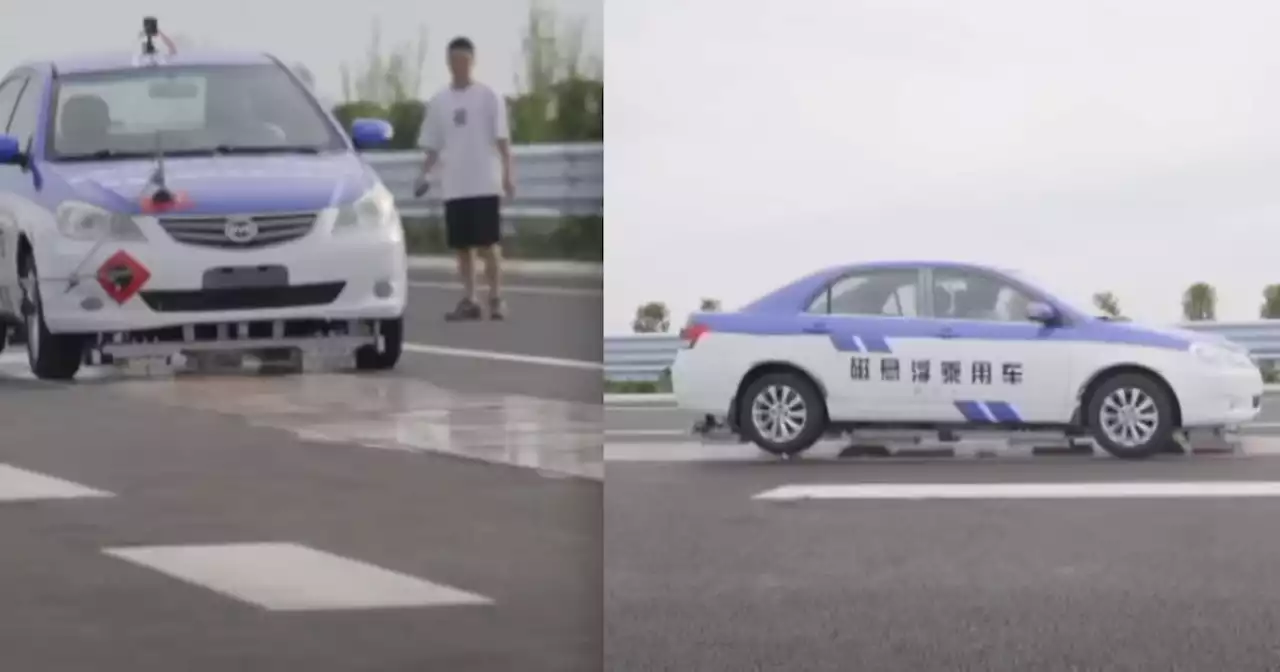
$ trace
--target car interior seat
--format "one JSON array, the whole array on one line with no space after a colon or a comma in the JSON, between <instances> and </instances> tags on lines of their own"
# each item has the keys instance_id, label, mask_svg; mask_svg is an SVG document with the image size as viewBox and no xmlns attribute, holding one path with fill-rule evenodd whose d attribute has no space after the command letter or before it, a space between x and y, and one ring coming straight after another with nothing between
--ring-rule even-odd
<instances>
[{"instance_id":1,"label":"car interior seat","mask_svg":"<svg viewBox=\"0 0 1280 672\"><path fill-rule=\"evenodd\" d=\"M101 97L93 95L79 95L68 99L63 108L59 124L60 144L64 153L89 153L105 149L112 125L109 106Z\"/></svg>"}]
</instances>

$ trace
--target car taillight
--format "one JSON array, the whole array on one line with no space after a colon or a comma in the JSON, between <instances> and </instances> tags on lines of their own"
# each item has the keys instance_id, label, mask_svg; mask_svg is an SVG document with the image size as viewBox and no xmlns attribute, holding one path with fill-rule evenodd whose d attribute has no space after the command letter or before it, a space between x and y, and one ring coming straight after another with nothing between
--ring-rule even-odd
<instances>
[{"instance_id":1,"label":"car taillight","mask_svg":"<svg viewBox=\"0 0 1280 672\"><path fill-rule=\"evenodd\" d=\"M693 348L701 337L710 331L710 327L702 324L695 324L687 326L683 329L680 335L684 343L684 348Z\"/></svg>"}]
</instances>

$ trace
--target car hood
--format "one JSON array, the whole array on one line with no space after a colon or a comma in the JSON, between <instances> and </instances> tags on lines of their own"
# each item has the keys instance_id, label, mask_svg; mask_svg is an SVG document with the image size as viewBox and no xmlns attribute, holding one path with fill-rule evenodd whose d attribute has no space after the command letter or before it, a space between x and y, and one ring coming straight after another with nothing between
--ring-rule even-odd
<instances>
[{"instance_id":1,"label":"car hood","mask_svg":"<svg viewBox=\"0 0 1280 672\"><path fill-rule=\"evenodd\" d=\"M362 161L352 153L314 156L264 156L185 158L171 158L164 161L167 188L182 196L182 214L242 214L258 212L313 211L353 202L377 183L377 175ZM44 164L40 169L62 179L71 191L71 197L127 214L142 213L141 201L156 165L152 160L126 161Z\"/></svg>"},{"instance_id":2,"label":"car hood","mask_svg":"<svg viewBox=\"0 0 1280 672\"><path fill-rule=\"evenodd\" d=\"M1140 341L1145 337L1171 341L1178 341L1188 345L1195 343L1205 343L1219 346L1234 350L1242 350L1242 346L1220 335L1175 327L1162 327L1129 322L1112 322L1097 320L1101 324L1105 324L1107 329L1115 333L1125 333L1131 335L1135 340Z\"/></svg>"}]
</instances>

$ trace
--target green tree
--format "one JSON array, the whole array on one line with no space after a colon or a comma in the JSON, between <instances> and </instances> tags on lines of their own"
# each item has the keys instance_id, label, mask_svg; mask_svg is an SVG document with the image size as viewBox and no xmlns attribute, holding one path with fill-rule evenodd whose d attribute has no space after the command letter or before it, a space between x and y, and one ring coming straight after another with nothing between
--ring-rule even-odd
<instances>
[{"instance_id":1,"label":"green tree","mask_svg":"<svg viewBox=\"0 0 1280 672\"><path fill-rule=\"evenodd\" d=\"M427 55L427 38L425 28L421 28L416 43L395 45L389 52L384 53L380 25L375 21L364 62L355 69L344 63L341 72L344 102L334 109L334 114L348 131L353 120L357 118L377 118L389 121L394 129L393 139L386 148L391 150L410 149L416 146L425 108L421 100L421 83Z\"/></svg>"},{"instance_id":2,"label":"green tree","mask_svg":"<svg viewBox=\"0 0 1280 672\"><path fill-rule=\"evenodd\" d=\"M366 49L364 63L357 66L354 75L351 64L344 63L341 67L341 74L344 100L349 103L358 101L375 103L385 108L396 102L421 99L421 83L427 55L427 34L424 27L420 27L417 42L412 44L403 43L393 46L389 52L384 52L380 22L372 23L370 41Z\"/></svg>"},{"instance_id":3,"label":"green tree","mask_svg":"<svg viewBox=\"0 0 1280 672\"><path fill-rule=\"evenodd\" d=\"M632 326L633 332L638 334L645 333L666 333L670 327L669 309L664 302L649 302L639 306L636 310Z\"/></svg>"},{"instance_id":4,"label":"green tree","mask_svg":"<svg viewBox=\"0 0 1280 672\"><path fill-rule=\"evenodd\" d=\"M1184 318L1188 321L1212 321L1216 319L1216 289L1210 284L1203 282L1198 282L1189 286L1184 292L1182 300L1182 307Z\"/></svg>"},{"instance_id":5,"label":"green tree","mask_svg":"<svg viewBox=\"0 0 1280 672\"><path fill-rule=\"evenodd\" d=\"M1118 298L1111 292L1107 291L1103 291L1094 294L1092 298L1095 307L1107 315L1114 317L1120 317L1121 315Z\"/></svg>"},{"instance_id":6,"label":"green tree","mask_svg":"<svg viewBox=\"0 0 1280 672\"><path fill-rule=\"evenodd\" d=\"M720 312L722 308L720 300L713 298L707 298L705 297L700 300L700 305L699 312Z\"/></svg>"},{"instance_id":7,"label":"green tree","mask_svg":"<svg viewBox=\"0 0 1280 672\"><path fill-rule=\"evenodd\" d=\"M1260 318L1265 319L1280 319L1280 284L1272 284L1266 286L1263 290L1264 301L1260 308Z\"/></svg>"},{"instance_id":8,"label":"green tree","mask_svg":"<svg viewBox=\"0 0 1280 672\"><path fill-rule=\"evenodd\" d=\"M515 143L588 142L603 142L603 68L600 58L588 54L585 48L585 24L582 20L564 21L556 13L541 4L531 4L523 42L524 72L517 80L518 94L509 101L512 136Z\"/></svg>"}]
</instances>

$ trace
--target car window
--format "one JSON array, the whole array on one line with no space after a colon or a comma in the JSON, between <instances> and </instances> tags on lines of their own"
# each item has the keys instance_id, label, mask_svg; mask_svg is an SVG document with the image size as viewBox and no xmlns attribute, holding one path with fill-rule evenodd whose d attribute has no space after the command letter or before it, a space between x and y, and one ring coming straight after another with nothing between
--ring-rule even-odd
<instances>
[{"instance_id":1,"label":"car window","mask_svg":"<svg viewBox=\"0 0 1280 672\"><path fill-rule=\"evenodd\" d=\"M7 133L7 129L20 93L25 83L25 77L17 77L0 83L0 132Z\"/></svg>"},{"instance_id":2,"label":"car window","mask_svg":"<svg viewBox=\"0 0 1280 672\"><path fill-rule=\"evenodd\" d=\"M807 312L840 315L854 315L908 317L917 317L918 311L915 300L918 286L918 271L893 269L848 275L837 280L811 303Z\"/></svg>"},{"instance_id":3,"label":"car window","mask_svg":"<svg viewBox=\"0 0 1280 672\"><path fill-rule=\"evenodd\" d=\"M60 77L56 94L55 128L50 153L53 159L96 158L129 158L154 152L158 139L167 152L297 151L345 150L345 142L306 91L282 68L273 64L141 69Z\"/></svg>"},{"instance_id":4,"label":"car window","mask_svg":"<svg viewBox=\"0 0 1280 672\"><path fill-rule=\"evenodd\" d=\"M1032 299L1023 291L997 276L970 270L938 269L933 272L932 291L935 316L942 318L1015 322L1028 321L1025 310Z\"/></svg>"},{"instance_id":5,"label":"car window","mask_svg":"<svg viewBox=\"0 0 1280 672\"><path fill-rule=\"evenodd\" d=\"M28 143L34 137L39 121L41 105L42 88L38 79L33 78L25 88L17 102L17 106L9 126L9 134L16 137L19 141L21 147L26 148Z\"/></svg>"}]
</instances>

